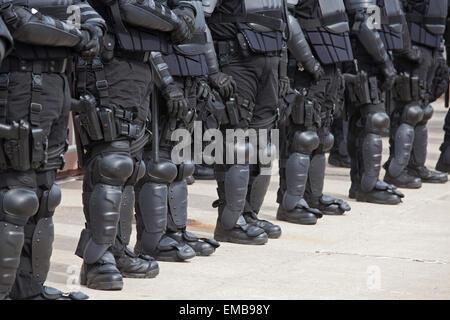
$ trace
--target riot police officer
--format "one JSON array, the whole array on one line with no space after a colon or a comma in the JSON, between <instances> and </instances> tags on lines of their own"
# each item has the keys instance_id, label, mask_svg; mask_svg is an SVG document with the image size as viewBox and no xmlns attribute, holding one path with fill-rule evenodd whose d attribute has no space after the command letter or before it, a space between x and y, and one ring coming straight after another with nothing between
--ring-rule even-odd
<instances>
[{"instance_id":1,"label":"riot police officer","mask_svg":"<svg viewBox=\"0 0 450 320\"><path fill-rule=\"evenodd\" d=\"M352 0L344 0L352 29L351 37L353 52L358 61L345 72L356 72L356 76L347 82L351 104L348 139L349 151L351 158L351 174L352 184L349 194L350 198L354 198L358 201L392 205L400 203L403 194L397 190L395 186L379 180L379 176L381 165L382 143L381 136L385 130L389 128L390 120L385 109L385 90L391 88L396 77L396 71L382 38L387 35L391 44L402 43L401 36L401 9L397 1L381 1L370 0L366 1ZM373 15L380 9L383 4L384 18L380 20L386 21L399 37L394 37L390 32L386 34L379 29Z\"/></svg>"},{"instance_id":2,"label":"riot police officer","mask_svg":"<svg viewBox=\"0 0 450 320\"><path fill-rule=\"evenodd\" d=\"M335 1L331 4L325 1L290 1L292 13L289 20L291 35L288 46L293 58L290 64L294 87L299 92L293 104L290 118L291 122L286 129L286 137L282 139L283 156L280 162L280 188L278 194L278 201L280 205L277 214L277 219L302 224L315 224L317 220L322 214L341 215L350 209L349 205L343 201L323 194L326 162L325 155L333 146L334 138L330 130L337 104L343 94L344 86L338 64L354 60L350 42L348 20L345 11L345 7L343 1ZM307 58L304 52L298 52L302 46L309 47L302 32L293 32L296 26L302 29L306 34L314 53L309 50ZM299 72L299 66L304 69L310 72Z\"/></svg>"},{"instance_id":3,"label":"riot police officer","mask_svg":"<svg viewBox=\"0 0 450 320\"><path fill-rule=\"evenodd\" d=\"M426 1L404 0L403 4L413 46L419 51L420 59L416 59L410 55L401 53L396 55L395 64L397 69L400 73L393 90L393 99L395 103L392 117L391 134L390 138L391 146L389 159L385 165L386 171L385 181L395 184L400 187L409 188L420 188L423 183L445 183L448 179L447 174L434 172L426 168L425 164L426 160L428 135L427 124L434 113L430 103L444 92L437 93L433 92L439 88L439 83L433 82L436 72L439 68L438 60L443 60L443 54L440 50L445 29L448 7L448 1Z\"/></svg>"},{"instance_id":4,"label":"riot police officer","mask_svg":"<svg viewBox=\"0 0 450 320\"><path fill-rule=\"evenodd\" d=\"M205 1L205 11L210 17L208 21L215 44L222 72L231 75L238 85L235 100L236 109L228 108L228 123L222 126L222 131L237 129L248 130L256 134L274 128L277 120L277 109L279 105L280 79L285 85L288 81L279 72L282 53L285 47L284 37L287 18L286 0L266 1L230 0L232 1ZM259 154L256 163L249 164L249 155L257 149L249 141L252 137L241 139L225 148L230 153L246 155L239 162L237 157L229 157L232 163L216 164L215 174L218 185L219 200L213 204L220 211L215 231L215 240L246 244L265 244L269 238L278 238L281 234L281 228L265 220L259 219L258 215L270 182L270 161L261 161L261 155L270 155L273 150L270 140L267 136L259 141Z\"/></svg>"},{"instance_id":5,"label":"riot police officer","mask_svg":"<svg viewBox=\"0 0 450 320\"><path fill-rule=\"evenodd\" d=\"M0 300L9 295L12 299L86 299L82 293L65 296L58 290L44 286L49 269L54 236L53 215L61 200L61 191L55 183L56 172L64 166L63 155L67 148L68 124L71 96L66 70L72 60L73 55L79 53L87 59L99 53L99 40L105 28L103 19L84 1L18 1L2 1L1 15L14 39L14 51L2 62L0 70L2 103L0 107L0 122L1 126L0 141L0 222Z\"/></svg>"},{"instance_id":6,"label":"riot police officer","mask_svg":"<svg viewBox=\"0 0 450 320\"><path fill-rule=\"evenodd\" d=\"M74 123L77 125L79 153L86 171L83 184L83 204L87 227L82 232L76 254L82 258L81 283L93 289L104 290L120 290L123 286L123 277L144 278L154 278L159 272L159 266L151 256L137 255L128 248L132 229L133 208L135 199L134 190L135 183L153 168L147 168L142 158L142 151L149 138L146 127L149 116L150 94L154 85L153 74L149 61L152 51L162 51L170 36L176 42L182 42L192 37L192 26L195 15L191 8L180 8L177 14L163 4L150 0L145 1L125 0L90 1L93 6L107 22L108 32L105 36L102 55L91 62L79 61L77 65L77 92L82 97ZM171 101L172 112L183 115L186 111L184 100L178 88L171 86L165 86L164 93Z\"/></svg>"},{"instance_id":7,"label":"riot police officer","mask_svg":"<svg viewBox=\"0 0 450 320\"><path fill-rule=\"evenodd\" d=\"M136 186L137 203L136 208L138 240L134 251L150 254L158 260L167 261L184 261L197 256L210 256L219 245L214 239L200 238L186 230L187 226L188 202L187 178L193 174L194 166L190 156L186 155L177 161L172 158L172 152L177 142L173 141L171 137L175 130L183 129L186 134L190 137L197 114L202 113L202 106L211 102L214 97L208 84L222 92L225 97L233 94L234 88L234 83L230 77L220 72L217 63L217 59L205 19L202 1L179 1L178 5L188 4L194 7L196 12L195 27L192 40L178 45L170 43L169 50L162 52L162 55L153 55L151 62L159 78L164 79L181 89L181 96L187 100L189 111L187 115L182 117L167 111L165 107L168 97L163 95L156 99L159 117L153 119L159 126L152 126L154 133L158 129L158 137L154 136L153 143L146 146L145 159L148 169L147 173ZM168 66L168 71L157 67L165 62ZM160 176L154 174L158 169L165 174ZM163 87L168 84L158 83L159 87Z\"/></svg>"}]
</instances>

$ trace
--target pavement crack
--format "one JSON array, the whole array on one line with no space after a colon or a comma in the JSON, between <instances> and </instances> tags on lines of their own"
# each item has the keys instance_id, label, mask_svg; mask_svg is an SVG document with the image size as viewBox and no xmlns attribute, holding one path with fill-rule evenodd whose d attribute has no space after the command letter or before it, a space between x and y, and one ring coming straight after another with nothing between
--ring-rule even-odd
<instances>
[{"instance_id":1,"label":"pavement crack","mask_svg":"<svg viewBox=\"0 0 450 320\"><path fill-rule=\"evenodd\" d=\"M316 253L314 254L324 255L335 255L356 256L368 258L385 259L400 260L413 262L417 262L431 264L437 264L446 265L450 262L441 260L431 259L412 258L408 257L388 256L379 255L367 254L354 253L348 252L326 251L322 251L318 250L314 252Z\"/></svg>"}]
</instances>

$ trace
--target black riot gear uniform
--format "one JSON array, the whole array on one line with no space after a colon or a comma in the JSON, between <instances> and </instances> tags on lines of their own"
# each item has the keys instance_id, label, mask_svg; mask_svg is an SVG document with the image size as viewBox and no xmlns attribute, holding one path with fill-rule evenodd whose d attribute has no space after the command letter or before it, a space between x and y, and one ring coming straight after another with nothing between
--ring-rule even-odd
<instances>
[{"instance_id":1,"label":"black riot gear uniform","mask_svg":"<svg viewBox=\"0 0 450 320\"><path fill-rule=\"evenodd\" d=\"M349 153L351 157L351 172L352 186L350 190L350 197L360 201L387 204L398 204L403 196L394 186L379 180L382 145L381 135L389 126L390 121L385 109L385 90L391 87L396 77L396 71L387 50L394 50L400 42L402 28L397 27L401 20L397 17L398 4L393 9L386 10L395 1L383 1L386 9L381 10L381 22L388 27L378 26L371 17L376 10L380 10L380 2L372 0L363 1L357 0L344 0L350 20L351 28L351 39L354 54L358 61L354 65L350 64L345 72L350 73L356 72L356 76L347 77L347 81L351 106L348 139Z\"/></svg>"},{"instance_id":2,"label":"black riot gear uniform","mask_svg":"<svg viewBox=\"0 0 450 320\"><path fill-rule=\"evenodd\" d=\"M400 74L392 93L393 101L390 143L390 157L385 165L386 171L385 181L395 184L400 187L411 188L419 188L423 182L436 183L445 183L448 179L446 174L439 173L428 170L425 165L427 150L427 141L428 137L427 124L433 113L430 103L439 97L447 89L440 83L447 84L448 74L447 67L444 62L443 50L440 50L446 24L448 1L402 1L408 23L411 44L420 54L420 60L414 59L403 52L397 53L395 57L395 64ZM439 77L440 69L444 70L443 79Z\"/></svg>"},{"instance_id":3,"label":"black riot gear uniform","mask_svg":"<svg viewBox=\"0 0 450 320\"><path fill-rule=\"evenodd\" d=\"M67 147L68 122L70 107L70 91L66 70L75 54L91 55L98 54L98 38L102 35L105 28L104 21L85 1L2 1L1 14L2 39L10 39L3 32L6 24L14 39L14 48L10 55L2 62L0 69L2 103L0 107L0 219L1 223L0 232L0 300L7 295L14 299L56 299L63 298L63 294L58 290L44 286L50 266L54 229L52 218L61 200L61 191L55 183L56 171L64 166L63 155ZM79 12L78 26L71 20L69 6ZM87 297L81 294L72 294L67 298L82 299Z\"/></svg>"},{"instance_id":4,"label":"black riot gear uniform","mask_svg":"<svg viewBox=\"0 0 450 320\"><path fill-rule=\"evenodd\" d=\"M206 13L211 15L208 21L218 54L221 71L233 77L237 85L236 95L227 109L228 123L222 125L223 133L228 129L252 129L248 132L258 134L262 129L269 130L275 127L280 95L279 79L285 79L285 75L279 72L282 67L282 57L286 47L287 1L279 0L263 1L233 0L231 1L204 1ZM267 221L258 219L258 215L270 182L270 163L263 164L259 157L255 164L249 164L248 158L239 163L235 157L233 162L215 165L215 174L218 185L219 200L212 205L218 208L219 216L215 232L215 240L247 244L264 244L268 237L277 239L281 234L281 228ZM249 141L251 137L245 140L234 143L234 148L229 148L228 152L248 154L254 151L260 153ZM273 147L268 139L262 139L257 149L269 155Z\"/></svg>"},{"instance_id":5,"label":"black riot gear uniform","mask_svg":"<svg viewBox=\"0 0 450 320\"><path fill-rule=\"evenodd\" d=\"M445 119L444 130L445 134L443 143L440 148L441 154L436 166L436 170L444 172L450 173L450 109ZM447 17L447 24L444 39L445 37L445 43L447 55L446 60L448 66L450 59L450 24L449 15ZM448 107L449 102L448 79L447 75L447 92L445 97L446 101L446 107ZM450 2L449 4L449 12L450 14Z\"/></svg>"},{"instance_id":6,"label":"black riot gear uniform","mask_svg":"<svg viewBox=\"0 0 450 320\"><path fill-rule=\"evenodd\" d=\"M158 264L151 256L137 255L127 248L131 237L135 198L134 185L145 175L146 167L142 157L142 151L150 136L146 128L149 117L150 94L154 85L149 58L152 51L169 51L169 39L173 37L180 41L191 37L191 21L194 14L189 8L181 9L178 15L168 8L165 4L153 1L117 0L119 1L91 1L93 6L107 22L108 32L104 38L104 44L101 56L89 61L79 59L77 65L77 96L81 97L74 113L74 122L77 130L77 143L82 164L86 169L83 186L83 204L87 227L82 231L76 254L84 260L81 275L81 283L93 289L106 290L120 290L123 285L122 277L147 278L155 277L159 272Z\"/></svg>"},{"instance_id":7,"label":"black riot gear uniform","mask_svg":"<svg viewBox=\"0 0 450 320\"><path fill-rule=\"evenodd\" d=\"M171 43L171 50L162 54L152 54L150 61L154 71L157 85L160 91L155 93L155 98L151 102L158 104L152 108L158 108L158 118L152 118L159 123L153 130L158 130L158 140L148 144L145 150L144 157L147 168L146 174L136 186L136 197L137 243L134 251L150 254L158 260L165 261L184 261L192 258L196 255L205 256L211 255L219 245L215 240L199 238L186 230L188 214L187 210L188 203L187 178L193 174L194 166L190 157L176 164L171 157L172 151L176 143L170 138L175 130L184 129L186 133L191 133L196 114L201 112L200 107L204 100L210 99L210 90L206 83L209 72L217 62L214 51L208 52L207 40L209 31L207 27L201 1L181 1L194 7L196 12L193 36L190 40L178 45ZM186 111L182 114L171 111L171 104L186 101ZM203 88L208 91L204 96L199 97L199 91ZM167 63L168 69L162 69L160 65Z\"/></svg>"},{"instance_id":8,"label":"black riot gear uniform","mask_svg":"<svg viewBox=\"0 0 450 320\"><path fill-rule=\"evenodd\" d=\"M277 215L278 219L303 224L314 224L322 214L341 214L351 209L345 202L323 194L323 189L325 173L325 153L329 151L333 145L334 139L330 132L330 128L334 113L339 107L337 102L343 93L343 80L337 64L353 60L349 34L349 26L343 1L334 1L332 5L328 2L322 1L304 1L294 4L295 0L291 5L292 14L290 31L295 30L295 25L301 26L305 37L300 37L301 33L294 32L288 42L288 46L291 56L289 73L296 91L288 126L282 128L283 136L281 140L280 187L278 194L278 201L280 205ZM298 68L307 65L311 61L315 61L313 65L319 65L322 70L322 75L318 79L316 70L305 68L308 72L300 72ZM300 51L303 45L307 50Z\"/></svg>"}]
</instances>

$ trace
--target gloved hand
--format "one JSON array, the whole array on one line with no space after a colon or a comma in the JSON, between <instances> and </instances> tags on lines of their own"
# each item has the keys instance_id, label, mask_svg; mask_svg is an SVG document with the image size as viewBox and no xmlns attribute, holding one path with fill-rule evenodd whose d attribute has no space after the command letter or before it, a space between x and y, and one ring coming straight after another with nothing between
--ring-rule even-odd
<instances>
[{"instance_id":1,"label":"gloved hand","mask_svg":"<svg viewBox=\"0 0 450 320\"><path fill-rule=\"evenodd\" d=\"M101 46L101 39L103 35L103 31L99 27L89 24L85 24L81 26L81 33L83 34L83 38L81 42L77 46L77 48L80 53L82 58L88 59L92 59L100 54Z\"/></svg>"},{"instance_id":2,"label":"gloved hand","mask_svg":"<svg viewBox=\"0 0 450 320\"><path fill-rule=\"evenodd\" d=\"M237 87L236 83L231 76L221 72L211 74L207 77L209 78L209 82L212 88L216 89L224 100L228 100L233 96L236 91Z\"/></svg>"},{"instance_id":3,"label":"gloved hand","mask_svg":"<svg viewBox=\"0 0 450 320\"><path fill-rule=\"evenodd\" d=\"M290 89L290 81L289 77L285 76L281 76L279 80L279 94L280 98L285 98L288 93Z\"/></svg>"},{"instance_id":4,"label":"gloved hand","mask_svg":"<svg viewBox=\"0 0 450 320\"><path fill-rule=\"evenodd\" d=\"M169 115L175 118L184 119L188 113L189 109L188 103L184 96L183 92L176 84L172 83L165 87L162 91L163 95L166 100Z\"/></svg>"},{"instance_id":5,"label":"gloved hand","mask_svg":"<svg viewBox=\"0 0 450 320\"><path fill-rule=\"evenodd\" d=\"M197 99L200 100L206 101L209 97L211 92L211 89L206 81L206 80L203 79L199 81L197 88Z\"/></svg>"},{"instance_id":6,"label":"gloved hand","mask_svg":"<svg viewBox=\"0 0 450 320\"><path fill-rule=\"evenodd\" d=\"M397 77L397 72L391 60L389 58L384 64L382 68L382 72L384 76L384 81L381 89L384 91L391 89L394 85Z\"/></svg>"},{"instance_id":7,"label":"gloved hand","mask_svg":"<svg viewBox=\"0 0 450 320\"><path fill-rule=\"evenodd\" d=\"M303 64L303 68L309 73L310 73L316 82L320 80L323 76L325 72L324 71L320 63L320 62L315 59L312 59L306 63Z\"/></svg>"},{"instance_id":8,"label":"gloved hand","mask_svg":"<svg viewBox=\"0 0 450 320\"><path fill-rule=\"evenodd\" d=\"M187 8L181 9L175 9L174 11L177 15L179 19L179 23L175 30L172 32L171 37L173 44L179 44L187 42L192 39L195 28L195 15L192 10Z\"/></svg>"},{"instance_id":9,"label":"gloved hand","mask_svg":"<svg viewBox=\"0 0 450 320\"><path fill-rule=\"evenodd\" d=\"M423 58L422 53L418 47L413 45L409 50L401 54L403 56L412 62L419 64L420 64L423 62Z\"/></svg>"}]
</instances>

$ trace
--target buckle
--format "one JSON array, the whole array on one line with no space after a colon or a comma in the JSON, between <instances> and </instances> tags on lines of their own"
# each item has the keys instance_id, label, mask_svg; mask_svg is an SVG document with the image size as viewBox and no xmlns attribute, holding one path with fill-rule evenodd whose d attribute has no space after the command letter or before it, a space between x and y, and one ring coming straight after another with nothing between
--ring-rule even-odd
<instances>
[{"instance_id":1,"label":"buckle","mask_svg":"<svg viewBox=\"0 0 450 320\"><path fill-rule=\"evenodd\" d=\"M92 70L95 71L100 71L104 69L104 66L101 60L99 59L101 58L96 58L92 60Z\"/></svg>"},{"instance_id":2,"label":"buckle","mask_svg":"<svg viewBox=\"0 0 450 320\"><path fill-rule=\"evenodd\" d=\"M100 91L108 89L109 85L108 86L108 81L106 80L99 80L97 81L96 82L96 88Z\"/></svg>"},{"instance_id":3,"label":"buckle","mask_svg":"<svg viewBox=\"0 0 450 320\"><path fill-rule=\"evenodd\" d=\"M42 86L43 82L42 75L40 74L32 74L32 90L35 91L42 91Z\"/></svg>"}]
</instances>

